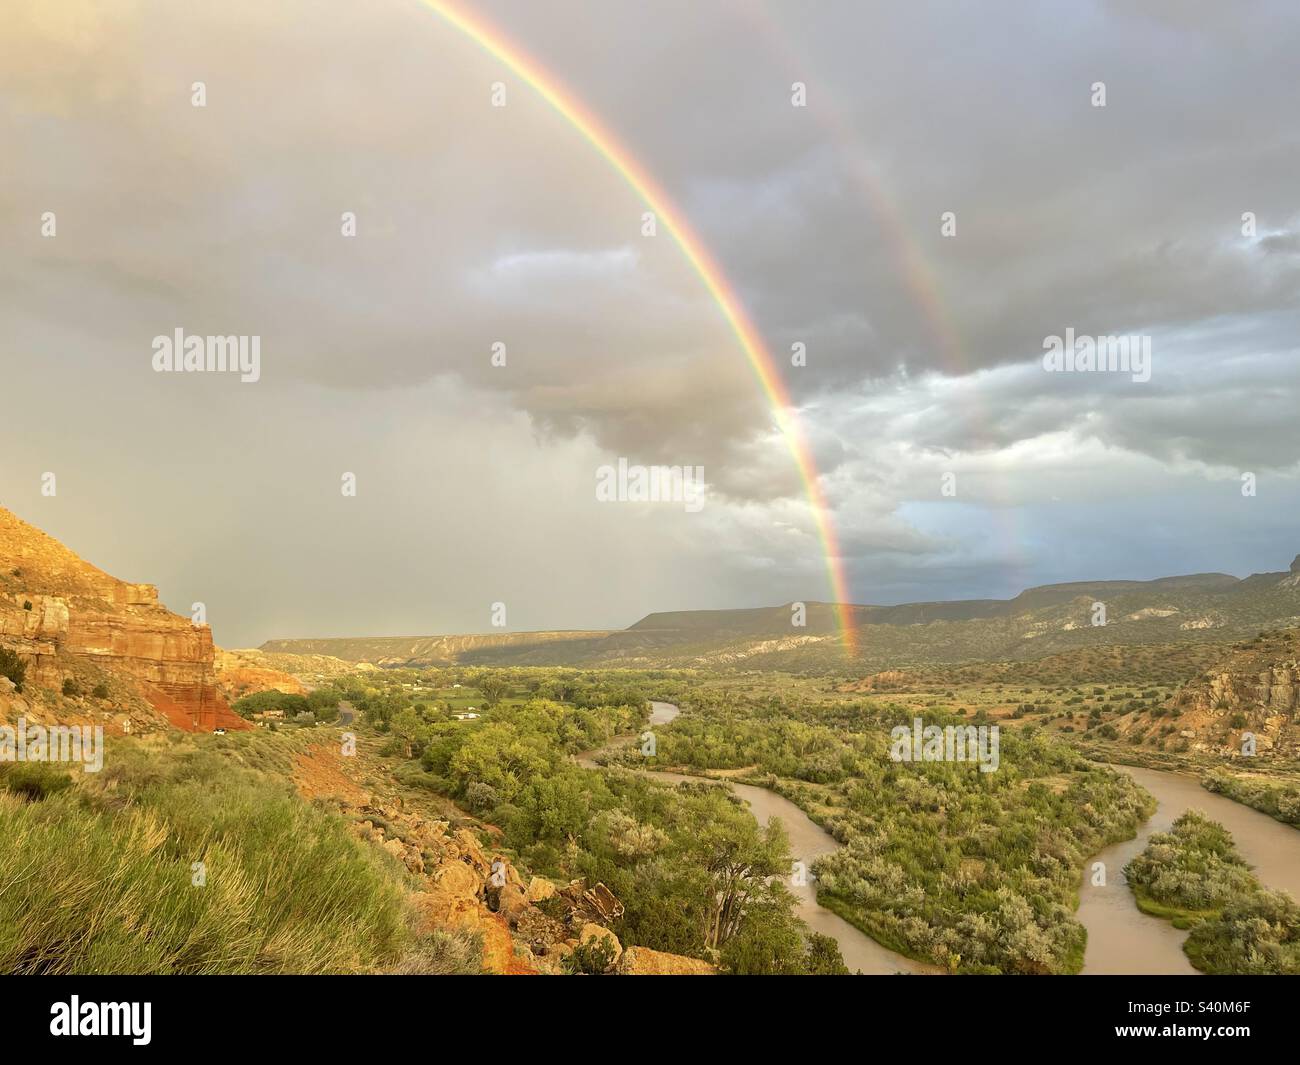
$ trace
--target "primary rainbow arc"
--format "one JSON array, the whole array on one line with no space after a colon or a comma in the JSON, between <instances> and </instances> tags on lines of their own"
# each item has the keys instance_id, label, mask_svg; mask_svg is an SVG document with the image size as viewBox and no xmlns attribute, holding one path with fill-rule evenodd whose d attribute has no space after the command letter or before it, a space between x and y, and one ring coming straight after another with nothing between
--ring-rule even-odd
<instances>
[{"instance_id":1,"label":"primary rainbow arc","mask_svg":"<svg viewBox=\"0 0 1300 1065\"><path fill-rule=\"evenodd\" d=\"M789 447L805 489L823 551L838 620L847 652L853 653L855 640L845 568L833 523L809 445L793 411L793 407L774 358L717 263L656 181L597 119L551 75L504 38L499 31L446 0L418 0L472 40L524 81L595 148L632 188L674 240L704 284L738 340L764 392L776 422Z\"/></svg>"}]
</instances>

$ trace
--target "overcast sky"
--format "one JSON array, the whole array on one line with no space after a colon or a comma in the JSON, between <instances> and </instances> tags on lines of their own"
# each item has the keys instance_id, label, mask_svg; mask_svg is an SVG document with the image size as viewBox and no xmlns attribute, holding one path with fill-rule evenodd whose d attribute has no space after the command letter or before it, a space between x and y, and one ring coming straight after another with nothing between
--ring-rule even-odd
<instances>
[{"instance_id":1,"label":"overcast sky","mask_svg":"<svg viewBox=\"0 0 1300 1065\"><path fill-rule=\"evenodd\" d=\"M173 610L204 601L219 643L241 647L275 637L491 631L491 604L505 602L509 629L623 627L650 611L829 599L826 569L796 469L738 342L669 234L642 235L643 202L592 146L512 73L438 16L409 0L225 0L209 3L9 0L0 45L0 256L0 502L121 578L156 583ZM815 454L857 602L1005 595L1044 581L1283 569L1300 549L1300 77L1300 16L1293 2L864 3L860 0L494 0L473 5L585 103L668 192L721 267L778 360ZM633 464L701 465L710 488L704 508L597 501L596 470L623 457ZM261 337L262 378L153 372L152 339L174 331ZM1151 377L1044 371L1044 338L1075 333L1151 337ZM789 365L793 343L806 344L807 366ZM43 473L57 474L57 496L41 495ZM506 84L506 107L491 106L494 81ZM345 211L357 214L356 237L340 233ZM354 499L339 491L345 471L357 475ZM792 106L792 83L806 84L806 107Z\"/></svg>"}]
</instances>

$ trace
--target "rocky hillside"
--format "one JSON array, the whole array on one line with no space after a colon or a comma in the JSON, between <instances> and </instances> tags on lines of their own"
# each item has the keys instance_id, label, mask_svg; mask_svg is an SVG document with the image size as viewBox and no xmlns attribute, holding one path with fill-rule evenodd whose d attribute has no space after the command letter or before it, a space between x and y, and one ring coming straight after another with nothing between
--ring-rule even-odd
<instances>
[{"instance_id":1,"label":"rocky hillside","mask_svg":"<svg viewBox=\"0 0 1300 1065\"><path fill-rule=\"evenodd\" d=\"M603 884L580 880L559 884L540 877L523 878L508 857L483 844L469 823L490 834L498 830L479 825L452 808L451 816L468 823L455 828L450 820L428 815L402 798L384 772L376 772L367 757L341 758L337 747L320 743L297 758L293 780L303 798L334 804L360 838L386 851L403 864L421 886L412 900L428 929L464 929L482 938L484 968L490 973L511 975L566 974L573 951L601 944L607 951L605 971L612 975L709 975L716 969L704 960L634 946L624 947L609 926L625 913L622 902Z\"/></svg>"},{"instance_id":2,"label":"rocky hillside","mask_svg":"<svg viewBox=\"0 0 1300 1065\"><path fill-rule=\"evenodd\" d=\"M1163 749L1241 757L1245 733L1253 734L1258 758L1300 758L1300 628L1262 634L1239 646L1222 662L1188 682L1162 707L1124 715L1114 723L1121 736Z\"/></svg>"},{"instance_id":3,"label":"rocky hillside","mask_svg":"<svg viewBox=\"0 0 1300 1065\"><path fill-rule=\"evenodd\" d=\"M304 695L308 690L299 677L275 667L263 652L256 650L223 650L216 647L214 660L215 678L222 695L228 700L233 702L245 696L271 690L297 695Z\"/></svg>"},{"instance_id":4,"label":"rocky hillside","mask_svg":"<svg viewBox=\"0 0 1300 1065\"><path fill-rule=\"evenodd\" d=\"M155 586L124 582L83 561L64 545L0 507L0 646L16 653L28 664L24 688L35 686L57 693L109 692L108 697L77 703L72 710L112 717L120 704L187 731L249 727L230 710L216 683L211 630L161 606Z\"/></svg>"}]
</instances>

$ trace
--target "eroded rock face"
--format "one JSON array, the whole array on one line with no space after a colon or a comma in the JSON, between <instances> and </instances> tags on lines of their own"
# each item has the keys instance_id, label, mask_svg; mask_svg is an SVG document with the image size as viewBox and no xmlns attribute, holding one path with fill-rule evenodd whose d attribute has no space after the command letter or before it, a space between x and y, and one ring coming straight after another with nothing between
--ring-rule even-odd
<instances>
[{"instance_id":1,"label":"eroded rock face","mask_svg":"<svg viewBox=\"0 0 1300 1065\"><path fill-rule=\"evenodd\" d=\"M1245 712L1250 713L1269 712L1293 718L1300 700L1300 662L1287 662L1268 667L1258 672L1216 672L1184 688L1178 699L1178 706L1195 710L1223 713Z\"/></svg>"},{"instance_id":2,"label":"eroded rock face","mask_svg":"<svg viewBox=\"0 0 1300 1065\"><path fill-rule=\"evenodd\" d=\"M1189 682L1167 703L1167 709L1178 711L1177 735L1193 751L1240 757L1248 732L1258 755L1300 755L1300 629L1263 635L1238 647L1222 666Z\"/></svg>"},{"instance_id":3,"label":"eroded rock face","mask_svg":"<svg viewBox=\"0 0 1300 1065\"><path fill-rule=\"evenodd\" d=\"M66 655L81 658L114 675L128 679L171 725L189 730L250 727L230 710L215 684L214 651L211 631L163 608L153 586L120 581L85 562L59 542L0 507L0 643L22 655L29 663L28 681L58 690L65 678Z\"/></svg>"},{"instance_id":4,"label":"eroded rock face","mask_svg":"<svg viewBox=\"0 0 1300 1065\"><path fill-rule=\"evenodd\" d=\"M249 695L272 690L293 695L306 695L307 689L297 677L275 668L268 660L268 656L257 650L226 650L215 648L216 683L223 695L232 702Z\"/></svg>"}]
</instances>

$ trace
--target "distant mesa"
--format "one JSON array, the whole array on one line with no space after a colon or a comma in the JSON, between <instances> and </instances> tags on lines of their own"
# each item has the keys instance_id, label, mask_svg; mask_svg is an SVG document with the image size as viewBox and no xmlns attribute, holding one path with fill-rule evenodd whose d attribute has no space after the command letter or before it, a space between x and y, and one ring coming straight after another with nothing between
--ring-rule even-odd
<instances>
[{"instance_id":1,"label":"distant mesa","mask_svg":"<svg viewBox=\"0 0 1300 1065\"><path fill-rule=\"evenodd\" d=\"M288 673L320 678L361 669L462 665L632 668L707 667L830 672L850 668L864 675L929 663L1029 660L1100 647L1225 643L1292 626L1300 613L1300 555L1287 572L1259 573L1243 579L1224 573L1203 573L1148 580L1082 581L1030 587L1012 599L982 599L846 606L810 601L797 613L790 605L736 609L655 612L624 629L269 640L259 649L219 652L208 629L163 608L152 585L125 583L86 562L56 540L0 507L0 645L18 652L29 664L29 681L57 691L76 677L120 677L154 715L176 727L195 730L248 727L226 701L259 690L302 691L301 683ZM856 629L857 659L846 663L841 615ZM1096 624L1096 603L1105 604L1106 623Z\"/></svg>"},{"instance_id":2,"label":"distant mesa","mask_svg":"<svg viewBox=\"0 0 1300 1065\"><path fill-rule=\"evenodd\" d=\"M838 607L830 603L806 601L796 627L791 604L752 608L655 612L622 630L399 637L361 637L270 641L261 648L271 653L325 655L384 668L459 665L659 668L730 667L782 670L839 670L846 667L840 622L843 612L857 632L858 657L853 667L867 674L923 663L1026 660L1100 646L1228 642L1291 623L1300 613L1300 556L1290 572L1262 573L1243 579L1224 573L1203 573L1144 580L1110 580L1057 583L1029 588L1011 599L979 599ZM1107 622L1099 627L1094 620L1094 603L1105 603Z\"/></svg>"}]
</instances>

